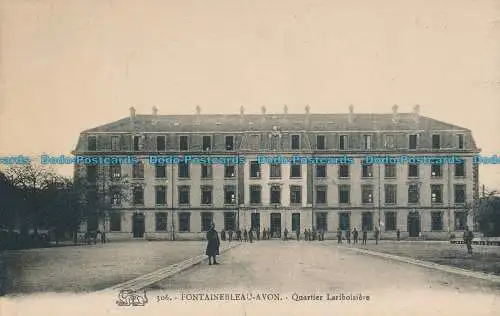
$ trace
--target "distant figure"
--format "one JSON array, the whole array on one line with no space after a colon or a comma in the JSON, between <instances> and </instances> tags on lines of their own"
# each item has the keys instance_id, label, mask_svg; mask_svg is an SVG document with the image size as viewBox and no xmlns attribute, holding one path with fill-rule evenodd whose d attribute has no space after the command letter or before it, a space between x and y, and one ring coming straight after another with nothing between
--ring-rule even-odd
<instances>
[{"instance_id":1,"label":"distant figure","mask_svg":"<svg viewBox=\"0 0 500 316\"><path fill-rule=\"evenodd\" d=\"M212 265L212 260L211 260L213 257L213 264L215 265L219 264L216 261L216 255L219 255L220 240L219 239L217 231L215 230L215 226L213 223L206 235L207 241L206 255L209 257L209 265Z\"/></svg>"},{"instance_id":2,"label":"distant figure","mask_svg":"<svg viewBox=\"0 0 500 316\"><path fill-rule=\"evenodd\" d=\"M251 229L249 231L249 239L250 243L253 243L254 231L255 230Z\"/></svg>"},{"instance_id":3,"label":"distant figure","mask_svg":"<svg viewBox=\"0 0 500 316\"><path fill-rule=\"evenodd\" d=\"M358 232L356 228L354 228L353 233L353 238L354 244L357 244L358 242Z\"/></svg>"},{"instance_id":4,"label":"distant figure","mask_svg":"<svg viewBox=\"0 0 500 316\"><path fill-rule=\"evenodd\" d=\"M376 243L377 245L380 237L380 231L378 227L374 229L376 230L375 231L374 234Z\"/></svg>"},{"instance_id":5,"label":"distant figure","mask_svg":"<svg viewBox=\"0 0 500 316\"><path fill-rule=\"evenodd\" d=\"M241 243L242 239L242 233L240 228L238 228L236 232L236 237L238 242L239 240Z\"/></svg>"},{"instance_id":6,"label":"distant figure","mask_svg":"<svg viewBox=\"0 0 500 316\"><path fill-rule=\"evenodd\" d=\"M97 230L96 235L96 240L98 240L101 244L102 242L102 235L100 230Z\"/></svg>"},{"instance_id":7,"label":"distant figure","mask_svg":"<svg viewBox=\"0 0 500 316\"><path fill-rule=\"evenodd\" d=\"M260 241L260 234L261 236L260 228L257 228L256 232L257 236L257 241Z\"/></svg>"},{"instance_id":8,"label":"distant figure","mask_svg":"<svg viewBox=\"0 0 500 316\"><path fill-rule=\"evenodd\" d=\"M341 232L340 227L338 227L337 230L337 238L338 244L341 244L342 242L342 230Z\"/></svg>"},{"instance_id":9,"label":"distant figure","mask_svg":"<svg viewBox=\"0 0 500 316\"><path fill-rule=\"evenodd\" d=\"M321 231L321 241L324 241L325 230L323 228Z\"/></svg>"},{"instance_id":10,"label":"distant figure","mask_svg":"<svg viewBox=\"0 0 500 316\"><path fill-rule=\"evenodd\" d=\"M286 227L284 230L284 240L287 240L288 238L288 231Z\"/></svg>"},{"instance_id":11,"label":"distant figure","mask_svg":"<svg viewBox=\"0 0 500 316\"><path fill-rule=\"evenodd\" d=\"M248 233L246 228L243 233L243 237L245 242L249 241L248 240Z\"/></svg>"},{"instance_id":12,"label":"distant figure","mask_svg":"<svg viewBox=\"0 0 500 316\"><path fill-rule=\"evenodd\" d=\"M300 229L298 228L296 228L296 240L299 241L300 239Z\"/></svg>"},{"instance_id":13,"label":"distant figure","mask_svg":"<svg viewBox=\"0 0 500 316\"><path fill-rule=\"evenodd\" d=\"M101 243L104 244L106 243L106 232L102 231L104 232L101 232Z\"/></svg>"},{"instance_id":14,"label":"distant figure","mask_svg":"<svg viewBox=\"0 0 500 316\"><path fill-rule=\"evenodd\" d=\"M317 236L317 232L316 228L313 228L312 235L312 239L313 241L316 240Z\"/></svg>"},{"instance_id":15,"label":"distant figure","mask_svg":"<svg viewBox=\"0 0 500 316\"><path fill-rule=\"evenodd\" d=\"M400 231L398 228L396 232L397 236L397 241L400 241Z\"/></svg>"},{"instance_id":16,"label":"distant figure","mask_svg":"<svg viewBox=\"0 0 500 316\"><path fill-rule=\"evenodd\" d=\"M226 241L226 234L225 230L221 230L221 239L222 241Z\"/></svg>"},{"instance_id":17,"label":"distant figure","mask_svg":"<svg viewBox=\"0 0 500 316\"><path fill-rule=\"evenodd\" d=\"M349 229L346 231L346 235L347 243L350 244L351 242L351 233Z\"/></svg>"},{"instance_id":18,"label":"distant figure","mask_svg":"<svg viewBox=\"0 0 500 316\"><path fill-rule=\"evenodd\" d=\"M367 231L365 228L363 231L363 240L362 244L365 245L367 244Z\"/></svg>"},{"instance_id":19,"label":"distant figure","mask_svg":"<svg viewBox=\"0 0 500 316\"><path fill-rule=\"evenodd\" d=\"M474 236L472 231L470 231L468 227L466 227L463 235L463 239L467 246L467 250L469 255L472 255L472 243Z\"/></svg>"},{"instance_id":20,"label":"distant figure","mask_svg":"<svg viewBox=\"0 0 500 316\"><path fill-rule=\"evenodd\" d=\"M304 229L304 240L307 241L308 241L309 237L309 233L307 229Z\"/></svg>"},{"instance_id":21,"label":"distant figure","mask_svg":"<svg viewBox=\"0 0 500 316\"><path fill-rule=\"evenodd\" d=\"M229 232L229 241L231 242L233 239L233 233L234 233L232 229L229 229L228 234Z\"/></svg>"}]
</instances>

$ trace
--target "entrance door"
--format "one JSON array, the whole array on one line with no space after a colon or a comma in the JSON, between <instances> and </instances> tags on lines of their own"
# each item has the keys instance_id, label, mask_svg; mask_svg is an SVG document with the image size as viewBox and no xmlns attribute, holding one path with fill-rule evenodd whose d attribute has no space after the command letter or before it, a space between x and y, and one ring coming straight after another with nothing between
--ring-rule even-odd
<instances>
[{"instance_id":1,"label":"entrance door","mask_svg":"<svg viewBox=\"0 0 500 316\"><path fill-rule=\"evenodd\" d=\"M142 238L144 237L145 227L145 219L144 214L140 213L135 213L133 216L133 224L132 222L133 228L133 237L136 238Z\"/></svg>"},{"instance_id":2,"label":"entrance door","mask_svg":"<svg viewBox=\"0 0 500 316\"><path fill-rule=\"evenodd\" d=\"M270 226L271 234L272 238L281 238L281 213L271 213L270 216Z\"/></svg>"},{"instance_id":3,"label":"entrance door","mask_svg":"<svg viewBox=\"0 0 500 316\"><path fill-rule=\"evenodd\" d=\"M408 227L409 237L418 237L420 233L420 216L418 212L410 212L408 215Z\"/></svg>"},{"instance_id":4,"label":"entrance door","mask_svg":"<svg viewBox=\"0 0 500 316\"><path fill-rule=\"evenodd\" d=\"M260 213L252 213L251 216L251 229L253 230L260 231Z\"/></svg>"}]
</instances>

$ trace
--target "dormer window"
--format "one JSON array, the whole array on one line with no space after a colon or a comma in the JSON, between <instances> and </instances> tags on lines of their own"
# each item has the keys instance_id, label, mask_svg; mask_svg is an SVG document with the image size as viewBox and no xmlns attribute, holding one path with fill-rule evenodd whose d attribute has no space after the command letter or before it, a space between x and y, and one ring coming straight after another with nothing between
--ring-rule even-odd
<instances>
[{"instance_id":1,"label":"dormer window","mask_svg":"<svg viewBox=\"0 0 500 316\"><path fill-rule=\"evenodd\" d=\"M88 136L87 140L88 144L88 151L96 151L97 149L97 137L95 136Z\"/></svg>"}]
</instances>

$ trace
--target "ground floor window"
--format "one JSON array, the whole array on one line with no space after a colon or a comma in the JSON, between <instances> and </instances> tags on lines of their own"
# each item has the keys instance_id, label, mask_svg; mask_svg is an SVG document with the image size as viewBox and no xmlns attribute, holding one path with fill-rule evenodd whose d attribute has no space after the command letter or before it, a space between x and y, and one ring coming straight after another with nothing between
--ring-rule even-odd
<instances>
[{"instance_id":1,"label":"ground floor window","mask_svg":"<svg viewBox=\"0 0 500 316\"><path fill-rule=\"evenodd\" d=\"M155 213L155 223L156 231L167 231L167 220L168 214L165 212L159 212Z\"/></svg>"},{"instance_id":2,"label":"ground floor window","mask_svg":"<svg viewBox=\"0 0 500 316\"><path fill-rule=\"evenodd\" d=\"M182 232L189 232L190 230L190 216L191 214L187 212L182 212L180 213L179 214L179 231Z\"/></svg>"},{"instance_id":3,"label":"ground floor window","mask_svg":"<svg viewBox=\"0 0 500 316\"><path fill-rule=\"evenodd\" d=\"M121 214L118 212L114 212L110 214L110 231L114 232L115 231L121 231Z\"/></svg>"},{"instance_id":4,"label":"ground floor window","mask_svg":"<svg viewBox=\"0 0 500 316\"><path fill-rule=\"evenodd\" d=\"M201 231L204 232L209 230L213 222L213 213L211 212L202 212L201 215Z\"/></svg>"},{"instance_id":5,"label":"ground floor window","mask_svg":"<svg viewBox=\"0 0 500 316\"><path fill-rule=\"evenodd\" d=\"M434 231L439 231L443 230L443 213L439 211L440 212L432 212L431 215L431 230Z\"/></svg>"},{"instance_id":6,"label":"ground floor window","mask_svg":"<svg viewBox=\"0 0 500 316\"><path fill-rule=\"evenodd\" d=\"M296 231L299 230L300 232L300 213L293 213L292 216L292 231Z\"/></svg>"},{"instance_id":7,"label":"ground floor window","mask_svg":"<svg viewBox=\"0 0 500 316\"><path fill-rule=\"evenodd\" d=\"M317 213L316 214L316 229L326 231L328 231L327 218L327 212L319 212Z\"/></svg>"},{"instance_id":8,"label":"ground floor window","mask_svg":"<svg viewBox=\"0 0 500 316\"><path fill-rule=\"evenodd\" d=\"M233 232L236 228L236 216L235 212L225 212L224 215L224 230L233 230Z\"/></svg>"},{"instance_id":9,"label":"ground floor window","mask_svg":"<svg viewBox=\"0 0 500 316\"><path fill-rule=\"evenodd\" d=\"M372 231L373 229L373 213L371 212L363 212L362 215L362 230L365 231Z\"/></svg>"},{"instance_id":10,"label":"ground floor window","mask_svg":"<svg viewBox=\"0 0 500 316\"><path fill-rule=\"evenodd\" d=\"M345 231L350 230L350 213L346 212L342 212L340 213L339 214L339 224L340 230L341 230Z\"/></svg>"},{"instance_id":11,"label":"ground floor window","mask_svg":"<svg viewBox=\"0 0 500 316\"><path fill-rule=\"evenodd\" d=\"M465 212L461 211L457 211L456 213L455 211L455 230L465 230L465 229L467 225L467 217Z\"/></svg>"},{"instance_id":12,"label":"ground floor window","mask_svg":"<svg viewBox=\"0 0 500 316\"><path fill-rule=\"evenodd\" d=\"M390 211L392 212L385 212L385 230L388 231L395 231L396 229L396 218L397 220L396 212Z\"/></svg>"},{"instance_id":13,"label":"ground floor window","mask_svg":"<svg viewBox=\"0 0 500 316\"><path fill-rule=\"evenodd\" d=\"M251 216L251 229L253 230L260 231L260 213L252 213Z\"/></svg>"}]
</instances>

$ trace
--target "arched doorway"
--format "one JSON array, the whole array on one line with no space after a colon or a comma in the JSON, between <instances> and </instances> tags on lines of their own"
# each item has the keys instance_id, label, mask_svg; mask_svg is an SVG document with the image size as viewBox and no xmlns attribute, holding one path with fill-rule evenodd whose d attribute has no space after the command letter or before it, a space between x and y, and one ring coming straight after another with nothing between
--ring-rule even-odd
<instances>
[{"instance_id":1,"label":"arched doorway","mask_svg":"<svg viewBox=\"0 0 500 316\"><path fill-rule=\"evenodd\" d=\"M133 237L136 238L142 238L144 237L145 227L145 217L143 213L135 213L133 214L132 223Z\"/></svg>"},{"instance_id":2,"label":"arched doorway","mask_svg":"<svg viewBox=\"0 0 500 316\"><path fill-rule=\"evenodd\" d=\"M418 237L420 233L421 230L420 225L420 216L419 212L415 211L412 211L408 213L407 223L407 228L409 235L409 237Z\"/></svg>"}]
</instances>

